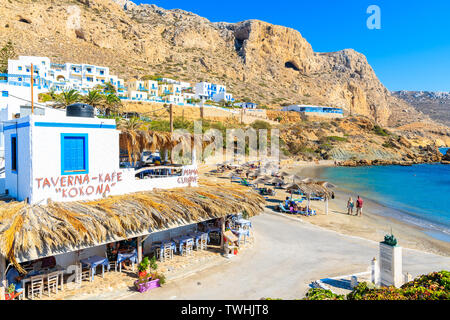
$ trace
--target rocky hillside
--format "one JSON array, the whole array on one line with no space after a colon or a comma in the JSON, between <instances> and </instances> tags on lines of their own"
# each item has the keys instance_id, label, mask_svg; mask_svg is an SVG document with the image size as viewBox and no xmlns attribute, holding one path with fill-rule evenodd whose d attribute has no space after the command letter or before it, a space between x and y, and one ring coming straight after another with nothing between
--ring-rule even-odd
<instances>
[{"instance_id":1,"label":"rocky hillside","mask_svg":"<svg viewBox=\"0 0 450 320\"><path fill-rule=\"evenodd\" d=\"M418 111L423 113L427 115L434 120L443 124L450 126L450 92L440 92L418 91L398 91L393 93L393 95L403 100L414 107Z\"/></svg>"},{"instance_id":2,"label":"rocky hillside","mask_svg":"<svg viewBox=\"0 0 450 320\"><path fill-rule=\"evenodd\" d=\"M350 166L378 164L409 164L440 161L442 156L435 144L435 139L426 138L417 133L394 130L388 130L377 125L374 121L367 118L358 116L328 121L299 121L294 124L284 124L281 128L282 149L285 150L286 155L294 156L301 160L330 159L338 161Z\"/></svg>"},{"instance_id":3,"label":"rocky hillside","mask_svg":"<svg viewBox=\"0 0 450 320\"><path fill-rule=\"evenodd\" d=\"M138 5L126 0L5 0L0 2L0 44L12 39L20 55L46 55L56 62L79 62L106 65L115 73L125 78L157 74L193 82L203 80L225 83L237 99L248 98L262 105L273 107L293 103L323 104L343 107L347 113L365 115L384 125L401 125L427 118L402 100L396 98L381 84L364 55L351 49L328 53L317 53L298 31L254 20L237 23L213 23L195 14L180 10L165 10L154 5Z\"/></svg>"}]
</instances>

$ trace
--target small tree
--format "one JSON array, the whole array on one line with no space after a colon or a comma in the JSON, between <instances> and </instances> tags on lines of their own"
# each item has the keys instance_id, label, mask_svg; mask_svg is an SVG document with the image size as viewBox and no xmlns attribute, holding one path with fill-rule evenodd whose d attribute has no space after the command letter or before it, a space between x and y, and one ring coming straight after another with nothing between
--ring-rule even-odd
<instances>
[{"instance_id":1,"label":"small tree","mask_svg":"<svg viewBox=\"0 0 450 320\"><path fill-rule=\"evenodd\" d=\"M62 92L61 94L55 97L57 102L59 106L65 108L70 105L81 101L82 97L78 91L74 89L70 89L72 90Z\"/></svg>"},{"instance_id":2,"label":"small tree","mask_svg":"<svg viewBox=\"0 0 450 320\"><path fill-rule=\"evenodd\" d=\"M96 107L106 98L97 90L89 90L88 94L85 96L84 96L82 100L86 103L94 107Z\"/></svg>"},{"instance_id":3,"label":"small tree","mask_svg":"<svg viewBox=\"0 0 450 320\"><path fill-rule=\"evenodd\" d=\"M16 55L13 43L10 41L8 41L5 46L1 49L0 50L0 73L7 73L8 71L8 60L11 59L15 58Z\"/></svg>"}]
</instances>

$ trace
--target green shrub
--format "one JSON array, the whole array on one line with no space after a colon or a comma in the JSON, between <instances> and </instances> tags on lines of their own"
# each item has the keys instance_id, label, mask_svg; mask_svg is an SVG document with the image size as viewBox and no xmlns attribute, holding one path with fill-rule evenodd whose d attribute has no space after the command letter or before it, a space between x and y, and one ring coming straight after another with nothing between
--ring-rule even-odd
<instances>
[{"instance_id":1,"label":"green shrub","mask_svg":"<svg viewBox=\"0 0 450 320\"><path fill-rule=\"evenodd\" d=\"M251 125L252 128L256 130L265 129L269 130L271 129L271 125L267 122L260 120L255 120Z\"/></svg>"},{"instance_id":2,"label":"green shrub","mask_svg":"<svg viewBox=\"0 0 450 320\"><path fill-rule=\"evenodd\" d=\"M308 291L304 300L344 300L346 296L342 295L339 295L335 294L329 290L321 289L317 288L313 288Z\"/></svg>"},{"instance_id":3,"label":"green shrub","mask_svg":"<svg viewBox=\"0 0 450 320\"><path fill-rule=\"evenodd\" d=\"M334 136L328 136L327 139L328 141L337 142L347 142L348 140L348 139L344 137Z\"/></svg>"},{"instance_id":4,"label":"green shrub","mask_svg":"<svg viewBox=\"0 0 450 320\"><path fill-rule=\"evenodd\" d=\"M389 136L391 133L385 129L377 125L375 125L373 129L374 133L381 136Z\"/></svg>"}]
</instances>

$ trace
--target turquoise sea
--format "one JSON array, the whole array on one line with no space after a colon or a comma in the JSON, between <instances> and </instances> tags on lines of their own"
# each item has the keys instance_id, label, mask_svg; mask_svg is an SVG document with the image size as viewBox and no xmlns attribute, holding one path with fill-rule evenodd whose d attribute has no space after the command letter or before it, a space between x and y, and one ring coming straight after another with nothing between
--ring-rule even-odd
<instances>
[{"instance_id":1,"label":"turquoise sea","mask_svg":"<svg viewBox=\"0 0 450 320\"><path fill-rule=\"evenodd\" d=\"M450 242L450 166L438 164L422 164L409 167L401 166L380 166L351 168L347 167L333 167L321 169L319 174L322 178L334 183L340 188L376 202L384 206L386 210L383 214L426 228L428 234L441 240Z\"/></svg>"}]
</instances>

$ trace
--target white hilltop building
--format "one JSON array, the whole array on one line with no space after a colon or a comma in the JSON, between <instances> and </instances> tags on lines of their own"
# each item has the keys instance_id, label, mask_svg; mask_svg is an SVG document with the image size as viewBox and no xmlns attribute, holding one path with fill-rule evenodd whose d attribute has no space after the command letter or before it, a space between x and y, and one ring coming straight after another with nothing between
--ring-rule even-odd
<instances>
[{"instance_id":1,"label":"white hilltop building","mask_svg":"<svg viewBox=\"0 0 450 320\"><path fill-rule=\"evenodd\" d=\"M196 99L205 100L212 100L218 102L223 100L227 102L233 102L234 100L232 94L227 93L226 86L218 84L215 84L207 82L201 82L196 84L195 89L195 94Z\"/></svg>"},{"instance_id":2,"label":"white hilltop building","mask_svg":"<svg viewBox=\"0 0 450 320\"><path fill-rule=\"evenodd\" d=\"M49 58L45 57L23 56L19 56L19 60L8 60L8 72L10 76L14 74L15 81L19 82L15 84L20 86L19 76L29 76L31 71L31 63L39 80L40 91L45 92L52 89L58 92L66 90L74 89L84 94L98 85L103 85L109 82L115 87L117 91L121 91L125 89L123 80L114 75L111 75L108 67L85 64L70 63L60 64L52 63Z\"/></svg>"}]
</instances>

